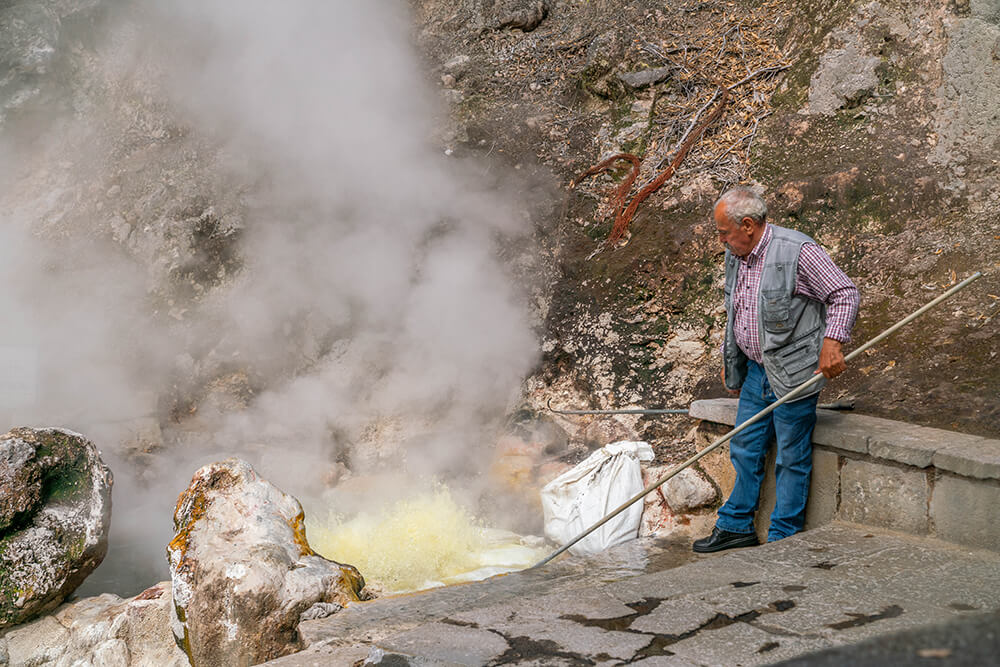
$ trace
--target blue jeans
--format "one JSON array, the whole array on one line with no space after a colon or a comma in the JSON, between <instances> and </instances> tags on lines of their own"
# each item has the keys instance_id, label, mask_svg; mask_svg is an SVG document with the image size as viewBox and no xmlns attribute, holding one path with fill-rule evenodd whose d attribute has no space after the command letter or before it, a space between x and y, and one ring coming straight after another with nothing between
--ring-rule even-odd
<instances>
[{"instance_id":1,"label":"blue jeans","mask_svg":"<svg viewBox=\"0 0 1000 667\"><path fill-rule=\"evenodd\" d=\"M775 410L730 440L730 458L736 472L735 486L728 500L718 511L717 528L738 533L754 533L754 516L758 506L766 456L771 440L776 438L776 505L772 513L767 541L775 541L801 531L804 524L812 465L812 434L816 419L818 393L813 396L780 405ZM737 425L744 422L777 400L769 384L763 367L751 360L748 364L748 372L740 393L737 415Z\"/></svg>"}]
</instances>

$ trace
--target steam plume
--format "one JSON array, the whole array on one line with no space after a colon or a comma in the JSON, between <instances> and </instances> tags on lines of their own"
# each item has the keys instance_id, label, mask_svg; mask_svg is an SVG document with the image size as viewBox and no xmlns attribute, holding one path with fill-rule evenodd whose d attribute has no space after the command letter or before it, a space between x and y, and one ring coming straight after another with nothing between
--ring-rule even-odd
<instances>
[{"instance_id":1,"label":"steam plume","mask_svg":"<svg viewBox=\"0 0 1000 667\"><path fill-rule=\"evenodd\" d=\"M115 526L150 525L129 510L156 512L151 521L168 527L170 505L198 463L227 451L245 452L292 493L345 448L352 448L356 467L380 462L372 425L390 423L406 446L388 452L419 472L479 465L483 427L505 411L534 359L536 346L521 293L498 255L499 242L526 232L524 214L507 203L513 194L472 164L447 158L431 139L440 110L410 37L409 16L395 3L312 0L290 3L203 1L121 6L98 51L99 70L112 87L152 91L153 103L167 107L181 130L166 129L142 159L118 137L93 139L87 129L123 113L114 97L59 123L60 147L40 139L2 148L3 164L20 164L0 175L0 201L15 207L4 228L2 304L15 321L0 342L11 364L36 355L20 375L20 397L34 381L37 390L27 405L5 404L8 419L48 424L55 420L85 432L95 424L125 423L141 411L136 398L151 392L162 397L189 365L244 369L264 388L242 413L203 407L193 427L168 429L168 436L192 446L160 458L158 484L146 482L149 504L122 494L138 493L117 469ZM151 174L162 168L161 183L200 177L156 162L173 143L210 157L212 187L226 202L207 203L199 214L208 238L239 238L238 259L224 276L210 256L190 271L210 276L208 289L165 304L158 294L158 262L170 260L140 253L147 228L127 228L120 241L113 211L99 211L56 244L53 229L49 170L57 153L74 166L58 170L64 190L86 200L87 184L112 182L124 169L122 154ZM105 450L123 432L106 428ZM162 547L163 528L145 542ZM72 260L72 270L53 262L53 256Z\"/></svg>"}]
</instances>

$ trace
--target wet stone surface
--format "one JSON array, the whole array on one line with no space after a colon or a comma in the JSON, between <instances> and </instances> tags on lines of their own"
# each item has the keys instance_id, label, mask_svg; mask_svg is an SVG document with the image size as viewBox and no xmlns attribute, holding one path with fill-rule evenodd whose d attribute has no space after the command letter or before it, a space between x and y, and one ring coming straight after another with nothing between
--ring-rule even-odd
<instances>
[{"instance_id":1,"label":"wet stone surface","mask_svg":"<svg viewBox=\"0 0 1000 667\"><path fill-rule=\"evenodd\" d=\"M1000 609L1000 589L994 583L1000 568L1000 554L858 526L835 523L770 545L706 556L694 556L687 542L640 540L591 559L567 558L537 570L501 576L487 581L352 605L330 618L305 623L300 627L310 645L306 651L267 664L285 667L369 660L367 664L420 665L745 665L769 664L903 630Z\"/></svg>"}]
</instances>

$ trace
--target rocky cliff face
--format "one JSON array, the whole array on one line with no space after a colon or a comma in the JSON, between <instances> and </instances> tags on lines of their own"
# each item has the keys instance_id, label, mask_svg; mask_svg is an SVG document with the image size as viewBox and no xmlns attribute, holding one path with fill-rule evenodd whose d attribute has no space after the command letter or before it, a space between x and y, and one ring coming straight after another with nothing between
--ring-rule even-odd
<instances>
[{"instance_id":1,"label":"rocky cliff face","mask_svg":"<svg viewBox=\"0 0 1000 667\"><path fill-rule=\"evenodd\" d=\"M538 237L539 251L547 254L553 284L545 302L544 363L528 384L528 402L539 409L548 397L576 407L685 406L692 398L720 395L718 348L725 315L721 310L721 253L708 218L714 198L735 181L757 183L769 200L772 222L811 233L859 285L864 299L854 341L858 345L977 269L990 273L984 281L869 353L827 389L827 396L857 396L860 411L977 433L995 433L1000 421L995 374L996 252L1000 238L995 150L999 72L997 11L990 3L861 3L821 1L783 5L771 3L680 3L667 9L653 2L559 2L535 30L470 32L454 22L440 3L416 2L425 23L420 39L439 66L445 95L454 100L455 142L466 150L502 152L510 162L546 166L564 186L588 166L617 151L632 151L645 158L639 185L652 176L648 158L668 155L692 116L683 99L723 77L750 73L725 70L726 59L773 51L773 64L788 65L772 91L763 80L728 109L701 143L718 146L741 115L756 112L752 139L736 146L742 163L724 170L696 150L681 171L638 210L627 245L592 255L608 230L606 203L614 181L606 177L600 187L553 194L549 226ZM624 423L647 438L680 435L684 422L658 418ZM448 62L464 62L462 77L448 76ZM697 52L710 49L709 61L698 61Z\"/></svg>"}]
</instances>

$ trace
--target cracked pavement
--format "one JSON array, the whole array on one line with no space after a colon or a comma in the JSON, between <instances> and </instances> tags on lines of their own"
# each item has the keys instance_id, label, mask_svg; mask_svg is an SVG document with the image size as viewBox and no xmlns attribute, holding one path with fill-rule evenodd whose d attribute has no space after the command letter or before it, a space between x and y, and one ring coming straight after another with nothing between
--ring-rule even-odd
<instances>
[{"instance_id":1,"label":"cracked pavement","mask_svg":"<svg viewBox=\"0 0 1000 667\"><path fill-rule=\"evenodd\" d=\"M641 539L592 558L567 558L540 569L498 577L485 581L352 605L329 618L302 623L301 630L309 646L305 651L266 664L280 667L323 665L411 665L418 666L491 665L618 665L669 666L770 664L904 631L1000 611L1000 554L856 525L834 523L773 544L705 556L690 554L688 543Z\"/></svg>"}]
</instances>

